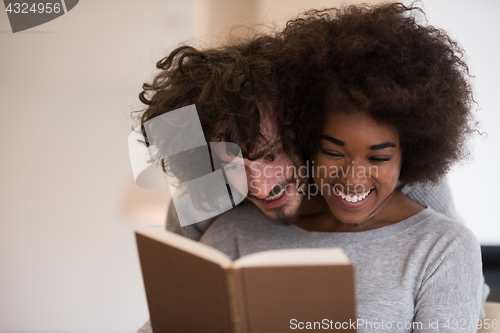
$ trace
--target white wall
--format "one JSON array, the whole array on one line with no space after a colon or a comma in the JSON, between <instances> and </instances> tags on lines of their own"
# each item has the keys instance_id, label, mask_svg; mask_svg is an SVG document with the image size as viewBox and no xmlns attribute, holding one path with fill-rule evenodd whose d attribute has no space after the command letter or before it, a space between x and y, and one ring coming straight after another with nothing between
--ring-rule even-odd
<instances>
[{"instance_id":1,"label":"white wall","mask_svg":"<svg viewBox=\"0 0 500 333\"><path fill-rule=\"evenodd\" d=\"M482 124L480 130L486 132L488 136L478 137L474 140L474 159L466 164L455 167L449 178L454 194L457 207L468 227L472 229L476 235L483 244L500 245L500 219L498 210L500 195L500 179L498 170L500 165L500 104L498 100L500 89L500 66L499 62L500 52L500 21L498 16L500 12L500 1L486 0L475 1L459 0L428 0L423 2L429 23L442 28L449 32L454 39L458 41L465 50L468 57L468 63L472 72L475 76L474 85L476 92L475 97L480 109L475 113Z\"/></svg>"},{"instance_id":2,"label":"white wall","mask_svg":"<svg viewBox=\"0 0 500 333\"><path fill-rule=\"evenodd\" d=\"M364 3L369 4L375 4L385 2L387 0L365 0L361 1L351 0L254 0L256 3L256 17L258 23L264 23L270 26L275 26L282 29L287 20L295 18L300 13L309 9L317 9L334 7L346 4Z\"/></svg>"},{"instance_id":3,"label":"white wall","mask_svg":"<svg viewBox=\"0 0 500 333\"><path fill-rule=\"evenodd\" d=\"M57 19L25 32L12 34L3 5L0 14L0 151L0 332L133 332L149 318L132 231L139 225L123 214L123 205L133 182L128 155L127 138L132 125L130 111L141 106L138 97L142 83L152 76L155 62L180 42L193 38L193 1L142 0L81 1L73 10Z\"/></svg>"}]
</instances>

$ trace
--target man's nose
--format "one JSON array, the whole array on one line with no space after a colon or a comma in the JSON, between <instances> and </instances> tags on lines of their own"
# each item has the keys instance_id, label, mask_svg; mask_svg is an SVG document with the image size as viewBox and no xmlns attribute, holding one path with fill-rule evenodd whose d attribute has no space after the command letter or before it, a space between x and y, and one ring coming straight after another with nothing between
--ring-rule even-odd
<instances>
[{"instance_id":1,"label":"man's nose","mask_svg":"<svg viewBox=\"0 0 500 333\"><path fill-rule=\"evenodd\" d=\"M271 166L263 164L258 162L245 160L245 165L247 168L247 176L248 188L249 192L255 196L260 199L266 198L271 191L275 185L275 179L273 171Z\"/></svg>"}]
</instances>

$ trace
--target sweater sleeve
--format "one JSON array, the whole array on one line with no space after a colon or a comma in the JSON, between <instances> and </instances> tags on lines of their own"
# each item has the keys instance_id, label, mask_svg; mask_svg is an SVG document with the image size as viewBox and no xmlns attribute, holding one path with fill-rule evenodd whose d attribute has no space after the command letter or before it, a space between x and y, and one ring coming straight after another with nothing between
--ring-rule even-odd
<instances>
[{"instance_id":1,"label":"sweater sleeve","mask_svg":"<svg viewBox=\"0 0 500 333\"><path fill-rule=\"evenodd\" d=\"M429 262L422 283L415 300L415 312L413 332L461 332L468 333L476 332L482 306L483 283L480 247L478 242L473 233L467 230L458 235L444 246L439 249L429 257Z\"/></svg>"}]
</instances>

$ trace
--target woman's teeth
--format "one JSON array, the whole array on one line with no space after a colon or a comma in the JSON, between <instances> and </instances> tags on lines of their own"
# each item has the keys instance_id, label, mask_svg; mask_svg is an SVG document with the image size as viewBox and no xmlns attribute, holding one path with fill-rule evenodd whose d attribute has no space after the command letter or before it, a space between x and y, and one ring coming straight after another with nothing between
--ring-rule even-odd
<instances>
[{"instance_id":1,"label":"woman's teeth","mask_svg":"<svg viewBox=\"0 0 500 333\"><path fill-rule=\"evenodd\" d=\"M372 190L369 190L360 195L347 195L342 192L336 187L334 187L337 194L339 196L344 200L348 202L352 202L354 203L359 202L365 199L371 191Z\"/></svg>"},{"instance_id":2,"label":"woman's teeth","mask_svg":"<svg viewBox=\"0 0 500 333\"><path fill-rule=\"evenodd\" d=\"M273 196L265 198L264 200L266 201L270 201L275 200L280 198L284 195L286 188L285 186L279 193Z\"/></svg>"}]
</instances>

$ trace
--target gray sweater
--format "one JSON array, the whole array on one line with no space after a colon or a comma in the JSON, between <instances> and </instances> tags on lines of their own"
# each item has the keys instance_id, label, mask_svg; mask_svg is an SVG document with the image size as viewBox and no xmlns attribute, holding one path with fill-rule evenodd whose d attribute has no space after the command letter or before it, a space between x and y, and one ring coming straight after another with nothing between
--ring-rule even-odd
<instances>
[{"instance_id":1,"label":"gray sweater","mask_svg":"<svg viewBox=\"0 0 500 333\"><path fill-rule=\"evenodd\" d=\"M179 224L175 210L171 200L169 207L167 218L167 229L195 240L199 240L205 232L209 228L213 221L217 219L222 221L217 223L231 224L232 217L236 217L238 221L246 221L247 226L257 226L261 232L261 226L273 228L280 228L275 226L251 204L241 205L234 209L220 216L215 219L181 228ZM399 188L401 192L422 205L426 207L430 207L436 211L442 213L456 221L459 220L454 207L450 189L447 183L443 182L437 186L425 185L406 186L402 184ZM291 241L296 241L296 243L292 242L294 247L320 247L321 245L315 243L314 237L320 237L324 233L312 233L306 232L301 229L294 226L289 226L286 233L281 233L273 239L273 245L287 243L292 246ZM220 244L214 246L221 246L229 250L232 248L233 253L228 253L234 258L241 254L236 252L236 249L240 250L238 245L244 245L243 240L235 236L225 235L229 238L221 239L215 234L224 235L224 231L213 229L210 233L205 236L203 240L206 243L216 242ZM361 300L359 294L371 290L376 291L379 285L374 285L375 281L380 281L380 279L367 281L366 285L360 285L360 279L363 274L372 274L377 275L380 270L369 272L361 273L359 264L356 270L357 275L358 299L358 314L360 319L365 319L361 317L363 305L371 311L374 309L370 304L367 304L368 300ZM393 262L391 256L384 253L384 256L379 256L379 261L383 261L388 267L388 272L394 272L393 278L398 280L398 268L402 273L402 269L409 265L409 263L400 262L398 263ZM409 298L408 294L402 294L397 297L396 302L392 304L385 302L383 307L392 309L386 312L391 314L398 313L401 302L406 302ZM481 304L483 304L489 292L489 288L486 284L482 283L482 297ZM471 237L471 233L467 229L455 222L451 222L452 224L451 230L462 229L466 230L465 234ZM247 250L249 246L260 246L262 241L259 239L247 239ZM286 240L288 232L297 232L302 235L300 239ZM140 333L151 333L151 327L149 321L137 332ZM357 259L352 256L351 250L347 250L340 243L327 246L338 246L343 247L347 254L355 264ZM399 274L400 284L401 289L405 284L406 275ZM434 230L435 224L428 230L430 235L435 234L438 230ZM373 253L367 254L359 253L361 260L364 256L372 258ZM453 312L456 304L452 304L446 312ZM459 327L464 323L462 319L456 318L459 322ZM457 323L450 321L450 328L453 332L453 325ZM484 312L481 305L481 318L484 318ZM355 243L351 244L346 244L345 246L353 248ZM463 332L474 332L476 330L463 330ZM365 246L363 240L356 249L360 246ZM374 331L369 327L364 327L369 331ZM258 247L264 250L271 249L264 247ZM387 248L388 252L392 253L391 248ZM447 220L446 222L447 226L451 221ZM229 228L229 230L235 231L235 228ZM329 233L329 236L339 237ZM409 219L417 218L420 214ZM390 295L395 296L392 292L386 296ZM394 236L391 238L398 239L398 237ZM472 238L477 246L475 238ZM396 328L394 331L402 331ZM457 332L462 332L462 330L458 329ZM437 329L432 332L439 332ZM481 276L481 281L485 280ZM431 312L431 307L427 309ZM387 326L385 326L385 331L387 331ZM243 255L248 253L241 252ZM232 244L232 247L228 245L226 244ZM237 223L241 226L241 222ZM270 239L265 237L262 239ZM249 209L252 207L256 209ZM377 232L378 229L373 231ZM401 222L396 225L400 225ZM250 234L245 237L249 237ZM397 244L391 244L394 246ZM386 299L384 296L382 299ZM315 234L319 235L313 236ZM372 302L374 301L372 297ZM359 327L361 332L361 327ZM385 228L380 229L384 230Z\"/></svg>"},{"instance_id":2,"label":"gray sweater","mask_svg":"<svg viewBox=\"0 0 500 333\"><path fill-rule=\"evenodd\" d=\"M258 208L250 203L229 211L220 217L206 230L200 241L222 251L234 259L256 252L274 249L336 247L341 247L355 265L358 327L358 332L396 331L401 332L475 332L483 304L483 284L480 247L478 241L469 229L428 208L404 221L374 230L358 232L308 232L294 225L286 227L273 225Z\"/></svg>"},{"instance_id":3,"label":"gray sweater","mask_svg":"<svg viewBox=\"0 0 500 333\"><path fill-rule=\"evenodd\" d=\"M409 185L402 183L398 183L397 189L414 201L425 207L429 207L433 209L437 212L441 213L455 221L462 222L456 211L451 191L447 181L443 180L440 184L436 185L424 184ZM172 201L170 199L166 224L166 229L194 240L199 240L205 231L209 226L217 217L201 222L183 227L181 227Z\"/></svg>"}]
</instances>

